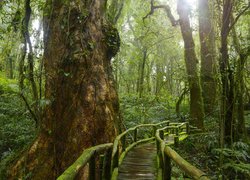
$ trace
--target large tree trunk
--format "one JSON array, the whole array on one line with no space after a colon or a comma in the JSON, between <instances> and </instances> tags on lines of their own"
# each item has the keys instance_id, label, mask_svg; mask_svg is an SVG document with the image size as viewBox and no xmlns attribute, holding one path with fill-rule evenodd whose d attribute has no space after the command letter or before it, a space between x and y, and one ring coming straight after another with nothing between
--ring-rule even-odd
<instances>
[{"instance_id":1,"label":"large tree trunk","mask_svg":"<svg viewBox=\"0 0 250 180\"><path fill-rule=\"evenodd\" d=\"M114 139L118 128L118 112L119 108L117 95L114 87L110 64L110 59L117 51L117 47L119 44L117 32L110 24L105 21L104 16L106 0L92 1L72 1L48 0L46 8L49 12L45 12L48 18L45 22L45 51L44 55L46 76L46 85L45 96L47 104L41 124L41 129L36 140L20 159L13 163L8 172L10 179L22 177L29 173L31 179L54 179L59 175L88 147L103 143L110 142ZM109 44L115 42L117 46L114 49L114 44Z\"/></svg>"},{"instance_id":2,"label":"large tree trunk","mask_svg":"<svg viewBox=\"0 0 250 180\"><path fill-rule=\"evenodd\" d=\"M180 18L180 25L183 38L184 42L185 52L185 61L188 78L190 93L190 114L191 118L190 123L195 126L196 126L201 129L203 129L204 128L203 123L204 113L203 106L203 102L199 76L198 75L198 67L197 69L198 60L195 53L195 47L192 35L192 30L190 26L189 16L189 12L190 10L188 5L186 1L184 0L178 0L177 10Z\"/></svg>"},{"instance_id":3,"label":"large tree trunk","mask_svg":"<svg viewBox=\"0 0 250 180\"><path fill-rule=\"evenodd\" d=\"M206 114L210 114L213 113L216 101L216 81L215 77L216 77L215 48L215 43L214 32L209 5L208 0L199 0L199 28L200 42L201 50L200 48L201 56L201 80L202 88L203 92L202 92L204 103L204 109Z\"/></svg>"}]
</instances>

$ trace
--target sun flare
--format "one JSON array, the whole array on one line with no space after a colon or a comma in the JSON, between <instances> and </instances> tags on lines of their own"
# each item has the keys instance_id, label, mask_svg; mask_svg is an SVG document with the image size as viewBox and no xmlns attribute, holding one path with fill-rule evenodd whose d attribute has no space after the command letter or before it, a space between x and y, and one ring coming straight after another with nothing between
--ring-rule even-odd
<instances>
[{"instance_id":1,"label":"sun flare","mask_svg":"<svg viewBox=\"0 0 250 180\"><path fill-rule=\"evenodd\" d=\"M197 1L199 0L184 0L192 7L190 8L195 9L197 6L198 1L197 3Z\"/></svg>"}]
</instances>

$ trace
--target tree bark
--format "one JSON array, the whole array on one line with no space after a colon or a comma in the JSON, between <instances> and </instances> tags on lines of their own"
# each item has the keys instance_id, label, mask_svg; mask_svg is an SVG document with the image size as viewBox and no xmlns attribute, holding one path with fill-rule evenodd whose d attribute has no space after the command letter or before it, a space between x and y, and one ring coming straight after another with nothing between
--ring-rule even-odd
<instances>
[{"instance_id":1,"label":"tree bark","mask_svg":"<svg viewBox=\"0 0 250 180\"><path fill-rule=\"evenodd\" d=\"M143 57L142 61L140 65L140 66L139 70L140 68L139 75L140 73L139 77L139 81L138 88L139 98L141 98L144 90L144 81L145 67L147 56L147 49L144 49L143 52Z\"/></svg>"},{"instance_id":2,"label":"tree bark","mask_svg":"<svg viewBox=\"0 0 250 180\"><path fill-rule=\"evenodd\" d=\"M177 115L177 117L180 117L181 113L180 115L180 106L182 102L185 97L185 96L188 92L188 89L185 87L183 90L183 91L179 97L176 103L175 107L175 111Z\"/></svg>"},{"instance_id":3,"label":"tree bark","mask_svg":"<svg viewBox=\"0 0 250 180\"><path fill-rule=\"evenodd\" d=\"M22 22L22 29L21 27L22 39L23 46L22 48L21 57L19 61L19 83L20 95L22 99L23 99L25 103L27 108L35 121L36 125L37 128L41 120L39 115L40 115L38 103L38 93L36 84L34 76L34 66L33 51L31 41L30 39L29 28L31 14L32 10L31 12L30 0L25 0L24 7L24 16ZM33 96L32 101L35 102L32 108L25 94L25 85L24 83L26 78L25 75L25 60L28 53L28 58L27 56L28 62L28 74L27 78L31 86ZM28 51L27 53L28 49L29 47L29 53Z\"/></svg>"},{"instance_id":4,"label":"tree bark","mask_svg":"<svg viewBox=\"0 0 250 180\"><path fill-rule=\"evenodd\" d=\"M204 127L203 124L204 112L202 95L200 83L200 79L198 75L198 67L197 69L198 60L195 53L195 46L192 35L192 30L190 24L189 16L189 12L190 10L186 1L184 0L178 0L177 10L180 18L179 23L180 23L181 31L184 42L185 52L184 52L186 68L187 72L189 85L190 93L190 114L191 118L190 123L195 126L201 129L205 128Z\"/></svg>"},{"instance_id":5,"label":"tree bark","mask_svg":"<svg viewBox=\"0 0 250 180\"><path fill-rule=\"evenodd\" d=\"M155 96L158 96L160 92L162 80L162 76L161 72L162 74L159 63L157 62L155 62L155 64L156 72L154 82L155 80Z\"/></svg>"},{"instance_id":6,"label":"tree bark","mask_svg":"<svg viewBox=\"0 0 250 180\"><path fill-rule=\"evenodd\" d=\"M13 58L9 53L6 58L6 77L10 79L13 79L14 77L14 65Z\"/></svg>"},{"instance_id":7,"label":"tree bark","mask_svg":"<svg viewBox=\"0 0 250 180\"><path fill-rule=\"evenodd\" d=\"M248 56L248 52L243 50L239 41L235 28L233 26L232 31L232 35L235 49L239 56L239 57L237 61L235 80L236 78L235 87L236 104L237 108L236 107L237 115L237 141L240 137L244 139L246 136L245 118L244 115L244 98L245 88L244 73L244 69Z\"/></svg>"},{"instance_id":8,"label":"tree bark","mask_svg":"<svg viewBox=\"0 0 250 180\"><path fill-rule=\"evenodd\" d=\"M233 141L234 137L233 133L235 128L234 107L234 85L233 72L229 64L228 43L228 36L230 29L229 27L230 23L230 19L232 11L232 1L230 0L225 0L223 6L222 22L223 22L221 30L221 48L220 69L222 85L222 90L221 111L221 122L220 126L221 134L221 147L223 147L225 143L229 145L231 145Z\"/></svg>"},{"instance_id":9,"label":"tree bark","mask_svg":"<svg viewBox=\"0 0 250 180\"><path fill-rule=\"evenodd\" d=\"M201 50L200 48L201 60L201 83L203 92L202 92L204 103L204 109L206 114L212 114L215 107L216 101L216 90L217 90L215 77L216 77L215 49L214 44L215 39L214 36L214 32L210 10L208 0L199 0L199 30L200 42Z\"/></svg>"},{"instance_id":10,"label":"tree bark","mask_svg":"<svg viewBox=\"0 0 250 180\"><path fill-rule=\"evenodd\" d=\"M119 44L119 37L116 30L103 17L105 10L106 0L94 1L73 1L47 0L44 27L45 38L44 65L46 74L45 97L48 103L45 109L38 136L34 142L30 147L18 160L13 163L8 172L9 179L20 178L28 174L30 179L54 179L60 175L69 165L73 163L80 154L88 147L103 143L111 142L114 138L119 128L118 116L119 107L117 94L115 90L111 71L110 58L116 54Z\"/></svg>"}]
</instances>

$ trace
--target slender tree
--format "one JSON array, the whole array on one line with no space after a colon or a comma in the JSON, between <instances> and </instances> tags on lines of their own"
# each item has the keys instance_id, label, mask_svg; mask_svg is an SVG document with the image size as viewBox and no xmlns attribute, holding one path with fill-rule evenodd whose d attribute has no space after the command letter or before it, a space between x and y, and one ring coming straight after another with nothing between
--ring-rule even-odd
<instances>
[{"instance_id":1,"label":"slender tree","mask_svg":"<svg viewBox=\"0 0 250 180\"><path fill-rule=\"evenodd\" d=\"M232 31L232 33L234 45L236 51L239 57L237 60L236 67L236 76L235 74L236 83L234 89L235 87L236 101L236 105L237 123L237 140L239 137L244 138L246 137L245 116L244 115L244 100L245 88L244 73L244 69L248 56L248 54L249 48L243 49L237 36L237 34L235 29L233 26Z\"/></svg>"},{"instance_id":2,"label":"slender tree","mask_svg":"<svg viewBox=\"0 0 250 180\"><path fill-rule=\"evenodd\" d=\"M199 29L200 43L201 65L201 78L202 92L204 103L204 109L206 114L211 114L213 111L215 106L216 100L216 94L217 87L216 76L215 49L215 45L214 41L215 41L213 24L212 19L211 11L209 7L209 1L207 0L200 0L198 1L199 23Z\"/></svg>"},{"instance_id":3,"label":"slender tree","mask_svg":"<svg viewBox=\"0 0 250 180\"><path fill-rule=\"evenodd\" d=\"M204 109L203 104L202 91L200 83L200 79L198 73L198 66L197 68L198 60L195 51L195 46L192 34L192 31L189 18L190 10L190 8L188 4L185 0L178 0L177 5L177 11L179 15L179 21L176 21L173 15L172 15L170 7L167 5L154 5L154 0L151 0L151 8L150 12L142 19L146 19L149 16L153 14L155 10L160 9L164 9L172 25L172 26L176 26L179 22L180 26L182 35L184 42L184 48L185 48L184 52L186 69L188 77L189 86L190 92L190 116L191 118L190 123L195 126L201 129L205 128L204 127L203 123L204 115Z\"/></svg>"},{"instance_id":4,"label":"slender tree","mask_svg":"<svg viewBox=\"0 0 250 180\"><path fill-rule=\"evenodd\" d=\"M40 123L40 119L39 114L40 114L38 104L38 92L36 83L34 75L34 64L33 51L33 47L31 41L29 30L29 27L31 15L32 12L30 4L30 0L25 0L24 7L24 16L22 22L21 32L22 36L22 41L24 45L22 49L21 57L19 61L19 79L20 95L21 97L24 101L27 107L36 123L36 127ZM32 95L34 103L34 107L33 109L28 101L28 99L25 95L25 87L24 83L26 78L25 75L25 61L27 55L28 65L28 76L27 78L30 84L32 91Z\"/></svg>"},{"instance_id":5,"label":"slender tree","mask_svg":"<svg viewBox=\"0 0 250 180\"><path fill-rule=\"evenodd\" d=\"M198 73L198 66L197 68L198 60L195 51L195 46L192 35L192 29L191 29L189 17L190 9L186 1L184 0L178 0L177 9L180 18L179 21L182 35L184 42L184 46L185 50L184 54L186 67L188 78L190 93L190 109L191 123L199 128L203 129L204 128L203 123L204 114L203 101L201 89L200 80Z\"/></svg>"},{"instance_id":6,"label":"slender tree","mask_svg":"<svg viewBox=\"0 0 250 180\"><path fill-rule=\"evenodd\" d=\"M233 3L232 0L226 0L223 5L222 23L221 32L221 48L220 69L222 85L222 90L221 111L221 123L220 127L221 131L221 146L223 147L225 143L229 145L231 145L233 141L234 137L233 131L234 133L235 131L235 119L233 114L234 112L234 100L235 96L234 91L234 83L233 72L229 64L228 42L228 37L230 29L230 18L232 14Z\"/></svg>"},{"instance_id":7,"label":"slender tree","mask_svg":"<svg viewBox=\"0 0 250 180\"><path fill-rule=\"evenodd\" d=\"M92 1L75 1L47 0L44 25L44 40L45 44L44 55L44 62L46 77L45 97L48 102L43 115L40 128L40 132L34 142L27 151L23 153L19 159L13 162L8 172L8 178L11 179L24 177L29 173L32 179L54 179L64 171L70 164L76 160L85 148L99 144L112 141L118 129L118 112L119 108L117 95L114 86L110 63L110 59L115 55L119 47L119 38L116 29L108 22L104 19L106 0Z\"/></svg>"},{"instance_id":8,"label":"slender tree","mask_svg":"<svg viewBox=\"0 0 250 180\"><path fill-rule=\"evenodd\" d=\"M140 75L138 81L138 90L139 98L141 98L144 90L144 86L145 70L145 66L147 58L147 49L144 49L143 52L142 62L139 66L139 73Z\"/></svg>"},{"instance_id":9,"label":"slender tree","mask_svg":"<svg viewBox=\"0 0 250 180\"><path fill-rule=\"evenodd\" d=\"M237 128L240 134L244 135L244 128L243 105L243 97L237 93L243 93L244 89L243 75L242 73L247 56L247 52L242 51L239 44L237 39L236 34L234 27L239 18L250 8L250 3L240 11L235 19L232 18L233 10L233 6L234 2L231 0L226 0L223 4L222 24L221 31L221 47L220 68L222 87L221 113L221 123L220 128L221 132L220 139L220 143L223 148L224 144L231 145L236 139L237 132ZM236 79L239 81L236 84L235 77L235 71L232 67L230 63L228 41L229 34L232 29L233 40L235 47L236 52L238 53L240 57L236 66ZM236 108L238 108L238 122L239 120L238 128L236 125Z\"/></svg>"}]
</instances>

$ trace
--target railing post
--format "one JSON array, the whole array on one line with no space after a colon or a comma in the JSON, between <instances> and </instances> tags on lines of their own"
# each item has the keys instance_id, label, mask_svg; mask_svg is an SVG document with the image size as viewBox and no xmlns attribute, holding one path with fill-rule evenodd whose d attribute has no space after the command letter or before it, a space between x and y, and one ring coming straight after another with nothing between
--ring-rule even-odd
<instances>
[{"instance_id":1,"label":"railing post","mask_svg":"<svg viewBox=\"0 0 250 180\"><path fill-rule=\"evenodd\" d=\"M162 143L159 143L159 153L158 151L159 155L160 167L163 171L162 175L164 178L164 153L162 151ZM164 131L162 130L160 130L159 133L160 138L163 140L164 140Z\"/></svg>"},{"instance_id":2,"label":"railing post","mask_svg":"<svg viewBox=\"0 0 250 180\"><path fill-rule=\"evenodd\" d=\"M154 126L153 127L152 137L154 137L156 133L157 128L158 127Z\"/></svg>"},{"instance_id":3,"label":"railing post","mask_svg":"<svg viewBox=\"0 0 250 180\"><path fill-rule=\"evenodd\" d=\"M89 162L89 180L95 180L96 176L95 178L96 172L95 173L96 164L95 159L96 153L95 151L91 158Z\"/></svg>"},{"instance_id":4,"label":"railing post","mask_svg":"<svg viewBox=\"0 0 250 180\"><path fill-rule=\"evenodd\" d=\"M164 171L164 159L164 155L161 150L161 145L160 143L158 155L159 159L159 164L161 169ZM164 178L164 172L162 174Z\"/></svg>"},{"instance_id":5,"label":"railing post","mask_svg":"<svg viewBox=\"0 0 250 180\"><path fill-rule=\"evenodd\" d=\"M99 155L99 159L100 163L99 168L99 174L100 178L98 179L102 180L103 178L102 173L103 175L104 167L104 158L105 158L103 154L101 155Z\"/></svg>"},{"instance_id":6,"label":"railing post","mask_svg":"<svg viewBox=\"0 0 250 180\"><path fill-rule=\"evenodd\" d=\"M117 150L114 156L113 163L112 171L113 170L117 167L118 167L119 163L119 144L117 147Z\"/></svg>"},{"instance_id":7,"label":"railing post","mask_svg":"<svg viewBox=\"0 0 250 180\"><path fill-rule=\"evenodd\" d=\"M169 156L165 154L164 155L164 162L165 162L163 174L163 180L171 180L171 160Z\"/></svg>"},{"instance_id":8,"label":"railing post","mask_svg":"<svg viewBox=\"0 0 250 180\"><path fill-rule=\"evenodd\" d=\"M160 150L160 143L157 139L156 142L157 150L157 154L159 154Z\"/></svg>"},{"instance_id":9,"label":"railing post","mask_svg":"<svg viewBox=\"0 0 250 180\"><path fill-rule=\"evenodd\" d=\"M189 122L186 122L186 133L189 134L190 132L189 126Z\"/></svg>"},{"instance_id":10,"label":"railing post","mask_svg":"<svg viewBox=\"0 0 250 180\"><path fill-rule=\"evenodd\" d=\"M125 134L122 138L122 151L125 151L126 147L126 136Z\"/></svg>"},{"instance_id":11,"label":"railing post","mask_svg":"<svg viewBox=\"0 0 250 180\"><path fill-rule=\"evenodd\" d=\"M162 140L164 140L164 131L162 130L161 129L159 133L161 133L159 135Z\"/></svg>"},{"instance_id":12,"label":"railing post","mask_svg":"<svg viewBox=\"0 0 250 180\"><path fill-rule=\"evenodd\" d=\"M177 148L179 144L179 136L176 136L175 134L174 139L174 144Z\"/></svg>"},{"instance_id":13,"label":"railing post","mask_svg":"<svg viewBox=\"0 0 250 180\"><path fill-rule=\"evenodd\" d=\"M137 142L137 128L135 128L134 133L134 142Z\"/></svg>"},{"instance_id":14,"label":"railing post","mask_svg":"<svg viewBox=\"0 0 250 180\"><path fill-rule=\"evenodd\" d=\"M158 140L157 142L156 140L157 150L158 155L161 151L161 146L160 148L161 144ZM164 133L162 129L160 132L159 130L159 134L160 138L164 140Z\"/></svg>"},{"instance_id":15,"label":"railing post","mask_svg":"<svg viewBox=\"0 0 250 180\"><path fill-rule=\"evenodd\" d=\"M176 137L177 136L179 136L179 129L181 128L177 127L175 130Z\"/></svg>"},{"instance_id":16,"label":"railing post","mask_svg":"<svg viewBox=\"0 0 250 180\"><path fill-rule=\"evenodd\" d=\"M103 171L102 175L104 180L108 180L111 179L111 162L112 154L112 150L110 147L110 150L109 148L105 154L103 166Z\"/></svg>"},{"instance_id":17,"label":"railing post","mask_svg":"<svg viewBox=\"0 0 250 180\"><path fill-rule=\"evenodd\" d=\"M177 148L179 144L179 127L177 127L176 130L174 138L174 144Z\"/></svg>"}]
</instances>

